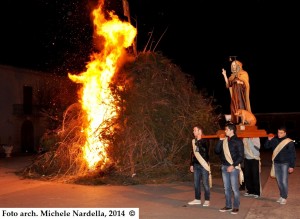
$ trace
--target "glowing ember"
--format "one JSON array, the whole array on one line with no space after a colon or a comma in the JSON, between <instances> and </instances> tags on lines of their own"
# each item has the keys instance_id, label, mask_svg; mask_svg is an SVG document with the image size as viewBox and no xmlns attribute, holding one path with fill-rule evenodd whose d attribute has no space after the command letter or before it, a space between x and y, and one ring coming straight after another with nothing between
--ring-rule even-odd
<instances>
[{"instance_id":1,"label":"glowing ember","mask_svg":"<svg viewBox=\"0 0 300 219\"><path fill-rule=\"evenodd\" d=\"M95 28L95 33L103 39L103 47L101 53L95 53L91 55L91 61L86 65L87 69L86 71L78 75L73 75L69 73L69 78L76 83L82 83L82 89L80 93L80 102L87 116L87 121L84 125L83 131L86 137L86 141L82 151L85 159L88 164L89 169L95 169L101 160L101 167L109 160L106 153L106 149L107 145L103 142L102 143L100 137L101 130L103 130L106 121L116 116L116 105L110 90L109 85L113 76L117 69L117 64L121 57L126 54L125 48L126 48L132 45L137 30L127 22L123 22L118 19L118 17L111 12L109 14L109 19L106 19L102 10L103 6L104 0L100 0L98 8L93 11L93 15Z\"/></svg>"}]
</instances>

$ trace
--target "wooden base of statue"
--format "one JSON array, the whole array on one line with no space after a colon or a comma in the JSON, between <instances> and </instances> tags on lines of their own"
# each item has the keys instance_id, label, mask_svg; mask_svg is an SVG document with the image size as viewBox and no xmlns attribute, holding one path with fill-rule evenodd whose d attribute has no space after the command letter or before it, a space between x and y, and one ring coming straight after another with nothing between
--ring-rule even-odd
<instances>
[{"instance_id":1,"label":"wooden base of statue","mask_svg":"<svg viewBox=\"0 0 300 219\"><path fill-rule=\"evenodd\" d=\"M237 129L236 134L239 138L244 138L261 137L267 137L268 135L265 130L261 130L257 129L257 126L241 125L236 125ZM201 137L203 138L218 138L221 136L225 136L225 131L223 130L218 130L216 134L214 135L205 135Z\"/></svg>"}]
</instances>

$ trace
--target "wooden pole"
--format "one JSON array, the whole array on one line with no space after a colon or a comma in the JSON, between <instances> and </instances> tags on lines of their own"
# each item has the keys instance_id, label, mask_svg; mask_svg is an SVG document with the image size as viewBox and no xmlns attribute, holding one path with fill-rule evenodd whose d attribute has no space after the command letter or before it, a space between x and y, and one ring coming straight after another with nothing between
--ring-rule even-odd
<instances>
[{"instance_id":1,"label":"wooden pole","mask_svg":"<svg viewBox=\"0 0 300 219\"><path fill-rule=\"evenodd\" d=\"M130 15L129 4L127 0L122 0L124 15L125 16L127 17L129 23L131 24L131 19ZM137 56L137 52L136 41L136 37L133 42L133 46L132 44L134 55Z\"/></svg>"},{"instance_id":2,"label":"wooden pole","mask_svg":"<svg viewBox=\"0 0 300 219\"><path fill-rule=\"evenodd\" d=\"M268 135L265 130L260 130L255 126L237 125L237 129L236 133L237 137L241 138L245 138L262 137L268 137ZM225 132L224 130L220 130L214 135L202 135L202 138L220 138L220 135L222 138L225 137Z\"/></svg>"}]
</instances>

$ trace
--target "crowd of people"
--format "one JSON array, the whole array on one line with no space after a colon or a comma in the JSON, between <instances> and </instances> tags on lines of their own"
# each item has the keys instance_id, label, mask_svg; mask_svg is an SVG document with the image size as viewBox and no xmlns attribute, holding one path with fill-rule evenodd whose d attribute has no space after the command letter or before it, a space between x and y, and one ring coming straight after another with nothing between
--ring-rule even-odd
<instances>
[{"instance_id":1,"label":"crowd of people","mask_svg":"<svg viewBox=\"0 0 300 219\"><path fill-rule=\"evenodd\" d=\"M248 138L239 138L236 133L236 125L228 122L225 126L225 135L220 137L214 148L214 153L219 155L221 163L221 174L224 187L225 201L225 206L218 211L223 212L229 212L232 214L238 214L240 205L240 185L245 183L245 189L244 196L256 198L260 198L262 193L261 178L260 141L260 137ZM279 197L277 202L282 205L287 204L288 192L288 175L294 171L296 159L296 152L294 142L287 135L287 130L285 126L278 127L277 136L269 134L264 144L264 149L272 149L272 167L270 171L270 176L275 178L279 191ZM212 185L211 178L211 172L209 160L209 148L207 139L202 138L203 132L203 128L198 125L193 128L194 139L192 141L192 149L190 166L190 170L194 175L194 200L187 203L190 205L198 205L202 204L201 199L201 190L204 190L204 201L203 206L206 207L210 206L210 189ZM244 163L244 169L241 168L242 163Z\"/></svg>"},{"instance_id":2,"label":"crowd of people","mask_svg":"<svg viewBox=\"0 0 300 219\"><path fill-rule=\"evenodd\" d=\"M236 116L237 109L243 109L251 112L249 93L250 89L248 73L243 70L241 61L235 60L231 63L231 69L232 73L228 79L225 69L221 69L225 80L226 86L230 90L231 102L230 106L231 114L231 120L225 124L225 135L220 135L219 139L214 148L214 153L219 156L221 164L221 172L224 189L225 199L225 206L219 209L220 212L229 212L232 214L238 214L240 206L240 202L241 188L245 190L244 196L256 198L260 198L262 194L261 177L261 163L260 154L261 142L259 137L246 137L240 138L236 133L240 118ZM294 172L296 157L296 153L294 141L288 137L286 126L280 126L277 131L277 135L269 134L264 144L264 149L272 149L272 167L270 171L270 175L275 178L279 192L278 204L287 204L288 192L288 180L289 174ZM194 200L187 203L190 205L201 205L201 187L203 184L204 196L204 200L203 207L210 207L211 172L209 160L209 149L207 140L203 136L203 129L199 124L193 127L194 138L192 141L192 149L190 165L190 170L194 175Z\"/></svg>"}]
</instances>

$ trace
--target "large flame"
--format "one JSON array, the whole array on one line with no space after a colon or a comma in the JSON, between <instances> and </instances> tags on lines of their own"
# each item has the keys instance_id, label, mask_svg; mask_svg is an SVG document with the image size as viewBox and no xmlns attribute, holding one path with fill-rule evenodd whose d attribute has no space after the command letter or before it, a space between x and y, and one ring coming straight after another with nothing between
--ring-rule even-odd
<instances>
[{"instance_id":1,"label":"large flame","mask_svg":"<svg viewBox=\"0 0 300 219\"><path fill-rule=\"evenodd\" d=\"M110 12L109 13L108 19L106 19L102 9L103 7L104 0L100 0L98 7L92 12L95 29L95 34L103 38L103 46L100 53L95 53L91 55L91 61L86 65L87 71L79 74L80 75L73 75L69 73L69 78L76 83L82 83L82 89L80 93L80 102L87 116L87 123L84 124L83 131L86 137L86 141L83 147L83 155L88 165L89 169L95 169L101 160L103 166L109 159L107 156L106 149L108 145L101 141L100 134L104 127L106 121L116 116L116 107L114 99L109 88L109 85L113 76L117 69L117 64L122 55L126 55L125 48L131 46L136 35L136 29L127 22L120 21L117 16Z\"/></svg>"}]
</instances>

